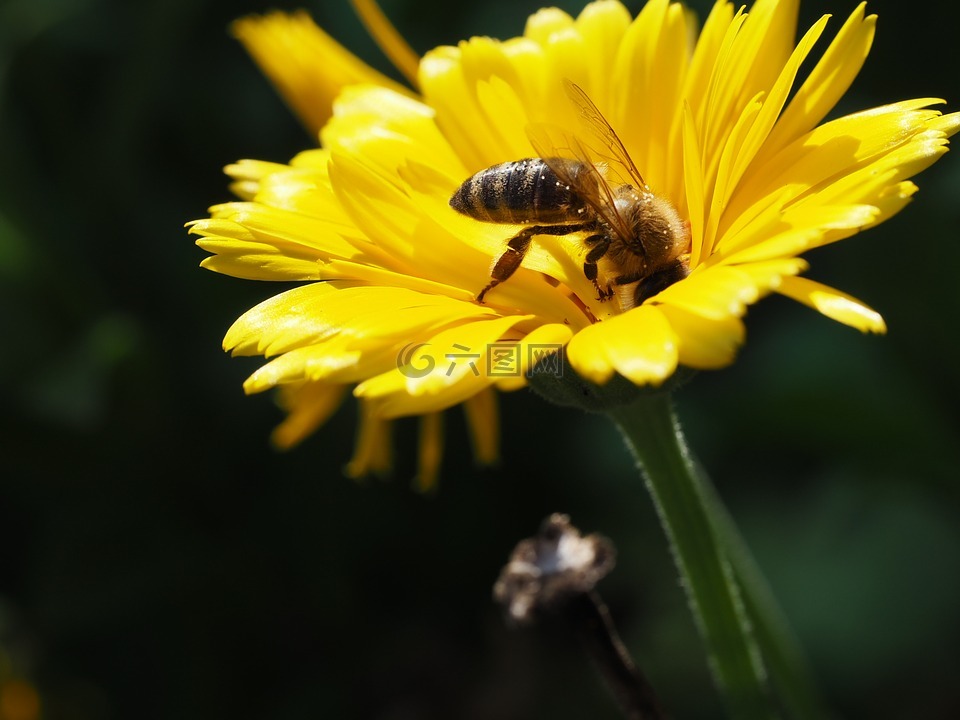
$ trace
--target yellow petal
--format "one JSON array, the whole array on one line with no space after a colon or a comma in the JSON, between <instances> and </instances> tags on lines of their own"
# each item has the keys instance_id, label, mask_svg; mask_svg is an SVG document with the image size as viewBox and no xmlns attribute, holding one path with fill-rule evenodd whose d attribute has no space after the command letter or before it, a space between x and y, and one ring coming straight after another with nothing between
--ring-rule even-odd
<instances>
[{"instance_id":1,"label":"yellow petal","mask_svg":"<svg viewBox=\"0 0 960 720\"><path fill-rule=\"evenodd\" d=\"M426 54L420 66L420 79L425 101L436 111L436 122L470 174L496 163L520 158L513 155L516 145L502 135L512 136L526 124L523 118L498 115L495 106L487 111L478 96L478 86L495 78L509 86L516 96L523 99L523 107L546 111L542 90L544 82L537 71L545 66L544 52L536 43L525 37L501 44L488 38L474 38L455 47L440 47Z\"/></svg>"},{"instance_id":2,"label":"yellow petal","mask_svg":"<svg viewBox=\"0 0 960 720\"><path fill-rule=\"evenodd\" d=\"M311 216L321 220L340 235L353 238L358 236L357 231L337 201L331 185L328 168L329 151L317 151L314 159L322 164L315 166L302 163L302 154L293 160L290 165L265 175L258 180L256 193L253 198L259 204Z\"/></svg>"},{"instance_id":3,"label":"yellow petal","mask_svg":"<svg viewBox=\"0 0 960 720\"><path fill-rule=\"evenodd\" d=\"M727 317L741 317L748 306L778 287L783 277L796 274L806 268L805 260L797 258L775 258L762 261L755 261L734 266L728 265L718 265L703 267L684 280L669 287L651 301L673 306L715 321L722 321Z\"/></svg>"},{"instance_id":4,"label":"yellow petal","mask_svg":"<svg viewBox=\"0 0 960 720\"><path fill-rule=\"evenodd\" d=\"M420 419L420 425L418 449L418 464L417 475L414 481L415 486L422 492L427 492L435 488L438 478L443 455L443 417L441 412L423 414Z\"/></svg>"},{"instance_id":5,"label":"yellow petal","mask_svg":"<svg viewBox=\"0 0 960 720\"><path fill-rule=\"evenodd\" d=\"M690 266L695 269L707 253L704 247L705 197L701 159L702 155L697 138L698 134L693 113L689 103L685 103L683 130L683 160L685 191L685 202L679 212L685 213L690 225L691 247Z\"/></svg>"},{"instance_id":6,"label":"yellow petal","mask_svg":"<svg viewBox=\"0 0 960 720\"><path fill-rule=\"evenodd\" d=\"M682 176L675 164L680 145L679 134L674 140L674 130L678 131L683 106L681 92L689 58L687 16L680 4L671 4L666 0L653 0L645 5L625 35L620 48L614 73L609 82L613 98L612 113L608 116L647 182L661 194L675 200L680 192ZM630 92L616 92L623 87L631 88Z\"/></svg>"},{"instance_id":7,"label":"yellow petal","mask_svg":"<svg viewBox=\"0 0 960 720\"><path fill-rule=\"evenodd\" d=\"M461 168L458 158L436 124L434 110L424 103L387 88L372 86L355 86L344 89L334 105L334 116L321 132L322 144L333 152L348 153L360 158L392 179L396 178L397 168L411 156L421 158L428 153L432 164L442 168Z\"/></svg>"},{"instance_id":8,"label":"yellow petal","mask_svg":"<svg viewBox=\"0 0 960 720\"><path fill-rule=\"evenodd\" d=\"M691 39L695 34L695 15L681 3L671 3L667 12L662 36L659 40L658 55L665 59L666 67L663 72L654 73L653 92L662 99L663 109L653 116L653 131L661 140L651 139L649 163L645 170L651 175L652 187L673 202L679 204L684 196L684 179L681 165L676 159L682 156L683 141L682 130L685 98L682 90L688 70L691 53Z\"/></svg>"},{"instance_id":9,"label":"yellow petal","mask_svg":"<svg viewBox=\"0 0 960 720\"><path fill-rule=\"evenodd\" d=\"M746 103L739 96L739 88L745 82L741 74L734 77L733 67L736 62L738 39L747 20L744 8L740 7L728 23L723 23L723 33L712 64L702 69L708 79L704 91L698 98L703 112L696 115L702 133L700 145L705 149L704 165L709 168L716 164L720 152L724 146L726 137Z\"/></svg>"},{"instance_id":10,"label":"yellow petal","mask_svg":"<svg viewBox=\"0 0 960 720\"><path fill-rule=\"evenodd\" d=\"M463 406L476 461L483 465L494 465L499 459L499 450L500 428L497 400L497 393L491 387L481 391L464 401Z\"/></svg>"},{"instance_id":11,"label":"yellow petal","mask_svg":"<svg viewBox=\"0 0 960 720\"><path fill-rule=\"evenodd\" d=\"M259 246L245 246L231 241L227 247L219 245L214 241L204 241L196 243L204 249L218 254L208 257L201 261L200 267L215 272L239 278L266 281L308 281L322 279L315 261L307 259L289 257L276 251L265 251Z\"/></svg>"},{"instance_id":12,"label":"yellow petal","mask_svg":"<svg viewBox=\"0 0 960 720\"><path fill-rule=\"evenodd\" d=\"M537 327L519 340L501 342L492 346L488 373L495 378L497 388L506 391L515 390L525 386L530 375L540 372L555 372L554 356L568 343L574 333L568 325L554 323Z\"/></svg>"},{"instance_id":13,"label":"yellow petal","mask_svg":"<svg viewBox=\"0 0 960 720\"><path fill-rule=\"evenodd\" d=\"M793 277L783 280L778 292L802 303L820 312L829 318L858 329L863 332L886 333L885 323L879 314L851 296L829 287L805 278Z\"/></svg>"},{"instance_id":14,"label":"yellow petal","mask_svg":"<svg viewBox=\"0 0 960 720\"><path fill-rule=\"evenodd\" d=\"M515 88L499 77L493 77L488 81L478 81L476 89L478 102L484 114L489 129L490 141L489 151L492 158L503 158L509 161L528 157L534 154L525 129L530 121L523 103Z\"/></svg>"},{"instance_id":15,"label":"yellow petal","mask_svg":"<svg viewBox=\"0 0 960 720\"><path fill-rule=\"evenodd\" d=\"M556 7L546 7L537 11L528 18L523 35L543 46L549 44L556 35L564 34L574 28L574 20L570 15Z\"/></svg>"},{"instance_id":16,"label":"yellow petal","mask_svg":"<svg viewBox=\"0 0 960 720\"><path fill-rule=\"evenodd\" d=\"M780 209L790 206L796 211L821 205L880 205L881 197L889 201L889 191L897 182L926 168L946 151L947 134L937 125L943 120L936 111L917 109L932 100L922 99L880 108L839 119L820 127L788 146L762 167L750 169L732 198L718 229L719 249L741 242L737 239L747 226L762 227L764 223L777 222ZM887 201L878 221L896 210Z\"/></svg>"},{"instance_id":17,"label":"yellow petal","mask_svg":"<svg viewBox=\"0 0 960 720\"><path fill-rule=\"evenodd\" d=\"M778 118L791 90L800 66L822 33L828 18L824 16L808 30L795 49L770 89L765 95L761 108L738 150L729 182L732 187L736 185L755 158Z\"/></svg>"},{"instance_id":18,"label":"yellow petal","mask_svg":"<svg viewBox=\"0 0 960 720\"><path fill-rule=\"evenodd\" d=\"M274 253L291 258L312 262L333 257L361 259L376 249L353 243L354 239L338 232L339 227L322 219L257 203L234 202L216 206L210 210L215 218L193 222L190 227L190 232L201 236L198 245L212 252L235 255L256 251L262 254ZM275 279L304 279L278 277Z\"/></svg>"},{"instance_id":19,"label":"yellow petal","mask_svg":"<svg viewBox=\"0 0 960 720\"><path fill-rule=\"evenodd\" d=\"M351 0L353 5L365 27L384 53L412 85L416 86L419 57L400 34L373 0Z\"/></svg>"},{"instance_id":20,"label":"yellow petal","mask_svg":"<svg viewBox=\"0 0 960 720\"><path fill-rule=\"evenodd\" d=\"M736 181L733 169L739 149L762 108L759 94L753 98L743 109L729 133L721 152L714 155L716 164L707 166L705 188L710 196L704 199L709 202L709 209L706 218L703 246L703 255L709 255L716 248L721 234L721 220L728 211L727 206Z\"/></svg>"},{"instance_id":21,"label":"yellow petal","mask_svg":"<svg viewBox=\"0 0 960 720\"><path fill-rule=\"evenodd\" d=\"M340 335L352 341L354 350L391 344L439 326L469 319L494 317L497 313L490 308L440 295L429 295L402 287L370 287L337 281L311 284L292 289L266 300L245 313L234 323L224 338L224 348L236 355L260 354L269 356L283 353Z\"/></svg>"},{"instance_id":22,"label":"yellow petal","mask_svg":"<svg viewBox=\"0 0 960 720\"><path fill-rule=\"evenodd\" d=\"M347 347L349 341L339 336L323 344L299 347L284 353L259 368L247 378L243 385L244 393L252 395L289 383L314 382L349 384L356 383L372 374L383 372L395 364L395 358L401 350L399 344L380 346L363 351Z\"/></svg>"},{"instance_id":23,"label":"yellow petal","mask_svg":"<svg viewBox=\"0 0 960 720\"><path fill-rule=\"evenodd\" d=\"M372 475L382 476L387 474L392 466L391 421L375 415L367 403L361 402L357 435L353 457L344 469L345 474L349 477L356 479Z\"/></svg>"},{"instance_id":24,"label":"yellow petal","mask_svg":"<svg viewBox=\"0 0 960 720\"><path fill-rule=\"evenodd\" d=\"M375 70L344 48L315 24L305 11L293 13L273 12L263 16L250 16L236 21L232 26L233 32L314 138L332 113L333 100L345 86L360 83L370 83L391 88L402 93L410 93L406 89Z\"/></svg>"},{"instance_id":25,"label":"yellow petal","mask_svg":"<svg viewBox=\"0 0 960 720\"><path fill-rule=\"evenodd\" d=\"M747 20L737 38L737 51L732 68L727 68L728 92L742 101L760 92L767 92L773 85L794 49L799 11L799 0L758 0L750 7Z\"/></svg>"},{"instance_id":26,"label":"yellow petal","mask_svg":"<svg viewBox=\"0 0 960 720\"><path fill-rule=\"evenodd\" d=\"M419 79L425 102L435 109L437 116L437 123L465 166L471 173L490 165L483 144L485 133L476 119L481 113L475 99L464 83L460 49L451 47L440 47L425 54L420 66Z\"/></svg>"},{"instance_id":27,"label":"yellow petal","mask_svg":"<svg viewBox=\"0 0 960 720\"><path fill-rule=\"evenodd\" d=\"M645 180L660 185L664 177L662 167L652 168L651 140L659 139L654 133L654 126L663 128L666 122L658 116L665 113L670 114L675 110L653 93L657 74L670 71L665 67L667 63L652 65L651 60L657 56L658 42L663 33L669 4L668 0L650 0L644 6L625 34L621 44L613 77L610 82L613 88L631 87L630 92L613 93L613 105L610 109L597 105L614 126L621 139L629 149L634 162L644 175ZM658 97L657 102L650 102L653 97Z\"/></svg>"},{"instance_id":28,"label":"yellow petal","mask_svg":"<svg viewBox=\"0 0 960 720\"><path fill-rule=\"evenodd\" d=\"M853 12L795 95L779 119L764 149L766 155L772 154L811 129L824 118L849 88L865 62L874 38L876 26L876 15L864 17L866 3L862 2Z\"/></svg>"},{"instance_id":29,"label":"yellow petal","mask_svg":"<svg viewBox=\"0 0 960 720\"><path fill-rule=\"evenodd\" d=\"M610 82L621 41L631 22L630 12L617 0L597 0L586 5L576 19L575 24L576 29L582 39L584 51L588 59L586 83L592 90L591 97L598 106L609 107L612 87Z\"/></svg>"},{"instance_id":30,"label":"yellow petal","mask_svg":"<svg viewBox=\"0 0 960 720\"><path fill-rule=\"evenodd\" d=\"M271 440L276 447L285 450L292 448L325 423L339 407L345 394L345 385L318 383L300 383L282 386L279 393L279 403L288 414L285 420L272 431Z\"/></svg>"},{"instance_id":31,"label":"yellow petal","mask_svg":"<svg viewBox=\"0 0 960 720\"><path fill-rule=\"evenodd\" d=\"M254 160L241 160L236 163L226 166L223 171L234 180L229 189L243 200L253 200L260 187L260 182L271 174L287 170L288 166L278 163Z\"/></svg>"},{"instance_id":32,"label":"yellow petal","mask_svg":"<svg viewBox=\"0 0 960 720\"><path fill-rule=\"evenodd\" d=\"M592 325L579 332L571 339L567 350L569 362L580 375L597 384L605 384L616 372L639 385L658 385L675 372L679 354L677 334L656 306L644 305L606 321Z\"/></svg>"},{"instance_id":33,"label":"yellow petal","mask_svg":"<svg viewBox=\"0 0 960 720\"><path fill-rule=\"evenodd\" d=\"M733 316L718 318L708 318L675 306L663 304L658 307L668 321L679 340L679 351L678 360L680 364L697 369L714 369L723 367L733 362L737 351L745 339L745 329L741 319Z\"/></svg>"},{"instance_id":34,"label":"yellow petal","mask_svg":"<svg viewBox=\"0 0 960 720\"><path fill-rule=\"evenodd\" d=\"M489 371L490 359L487 349L502 338L515 325L530 317L515 316L483 321L464 323L440 332L412 348L403 365L364 381L355 390L355 395L376 402L376 412L385 417L391 417L437 411L459 403L490 386L494 380Z\"/></svg>"},{"instance_id":35,"label":"yellow petal","mask_svg":"<svg viewBox=\"0 0 960 720\"><path fill-rule=\"evenodd\" d=\"M707 101L710 84L717 81L713 71L717 63L717 58L724 46L725 39L730 37L728 30L734 19L733 3L720 0L714 3L695 45L684 84L683 96L690 104L696 127L704 129L704 118L708 105Z\"/></svg>"},{"instance_id":36,"label":"yellow petal","mask_svg":"<svg viewBox=\"0 0 960 720\"><path fill-rule=\"evenodd\" d=\"M937 100L924 98L885 106L839 118L820 126L787 146L764 164L752 167L731 200L728 212L733 227L757 213L753 209L768 202L771 196L781 196L789 187L797 196L839 180L868 163L877 161L897 148L909 143L939 117L937 111L921 109ZM753 208L746 204L747 199L753 204Z\"/></svg>"},{"instance_id":37,"label":"yellow petal","mask_svg":"<svg viewBox=\"0 0 960 720\"><path fill-rule=\"evenodd\" d=\"M713 259L726 263L741 263L795 255L843 236L847 236L876 221L880 211L875 205L862 204L847 205L795 206L786 212L776 212L775 207L733 236L725 238Z\"/></svg>"},{"instance_id":38,"label":"yellow petal","mask_svg":"<svg viewBox=\"0 0 960 720\"><path fill-rule=\"evenodd\" d=\"M321 265L320 272L325 278L355 281L374 286L392 286L405 288L430 295L440 295L464 302L471 302L475 300L475 293L446 283L433 281L371 265L339 260L332 260Z\"/></svg>"},{"instance_id":39,"label":"yellow petal","mask_svg":"<svg viewBox=\"0 0 960 720\"><path fill-rule=\"evenodd\" d=\"M876 197L872 201L877 213L875 218L871 224L877 224L893 216L906 206L919 188L913 183L905 181L886 188Z\"/></svg>"},{"instance_id":40,"label":"yellow petal","mask_svg":"<svg viewBox=\"0 0 960 720\"><path fill-rule=\"evenodd\" d=\"M704 163L709 179L714 177L712 169L719 166L721 154L726 154L725 170L716 175L718 189L714 196L714 206L723 207L735 183L734 160L753 122L754 110L750 107L770 92L793 50L799 0L758 0L745 18L739 13L726 29L726 35L718 53L707 95L707 103L701 128L704 134L700 142L707 154ZM712 243L713 233L708 231L708 241Z\"/></svg>"},{"instance_id":41,"label":"yellow petal","mask_svg":"<svg viewBox=\"0 0 960 720\"><path fill-rule=\"evenodd\" d=\"M457 238L449 239L424 223L423 209L413 197L401 171L418 158L429 158L441 166L461 167L439 132L429 108L386 91L360 91L346 91L337 108L337 115L324 131L324 140L331 148L330 176L340 204L365 237L374 239L380 253L379 264L392 270L433 281L456 285L460 279L471 288L477 281L468 278L487 275L482 269L490 259L478 254L475 258L477 273L466 275ZM445 204L456 187L452 184L442 197Z\"/></svg>"}]
</instances>

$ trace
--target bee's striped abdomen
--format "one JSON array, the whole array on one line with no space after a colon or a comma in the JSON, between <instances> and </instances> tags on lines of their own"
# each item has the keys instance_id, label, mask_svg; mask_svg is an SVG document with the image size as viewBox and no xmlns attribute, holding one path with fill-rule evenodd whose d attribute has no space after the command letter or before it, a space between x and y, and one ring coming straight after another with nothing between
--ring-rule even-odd
<instances>
[{"instance_id":1,"label":"bee's striped abdomen","mask_svg":"<svg viewBox=\"0 0 960 720\"><path fill-rule=\"evenodd\" d=\"M450 204L455 210L480 221L509 224L561 224L584 219L586 205L583 199L566 184L562 182L542 158L531 158L496 165L477 173L465 181L451 197ZM562 162L577 163L573 159Z\"/></svg>"}]
</instances>

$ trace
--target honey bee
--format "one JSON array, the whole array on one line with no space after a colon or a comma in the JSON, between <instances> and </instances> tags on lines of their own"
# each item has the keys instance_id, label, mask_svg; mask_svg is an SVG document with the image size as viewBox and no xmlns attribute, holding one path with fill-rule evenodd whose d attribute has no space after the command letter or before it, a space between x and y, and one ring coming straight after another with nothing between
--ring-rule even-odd
<instances>
[{"instance_id":1,"label":"honey bee","mask_svg":"<svg viewBox=\"0 0 960 720\"><path fill-rule=\"evenodd\" d=\"M483 222L522 225L523 229L507 241L507 248L493 265L490 282L476 295L481 304L489 291L506 280L519 268L534 236L584 233L583 243L587 250L583 264L584 277L593 282L601 302L614 296L613 285L624 288L618 293L624 310L638 305L689 274L689 223L683 220L671 203L650 190L615 131L583 90L568 80L565 86L593 138L604 146L604 154L597 154L578 138L564 137L562 147L546 130L534 128L527 134L539 156L494 165L468 178L451 197L449 204L460 213ZM601 285L598 262L605 258L609 280ZM607 176L622 176L626 181L612 186ZM636 283L631 293L627 286Z\"/></svg>"}]
</instances>

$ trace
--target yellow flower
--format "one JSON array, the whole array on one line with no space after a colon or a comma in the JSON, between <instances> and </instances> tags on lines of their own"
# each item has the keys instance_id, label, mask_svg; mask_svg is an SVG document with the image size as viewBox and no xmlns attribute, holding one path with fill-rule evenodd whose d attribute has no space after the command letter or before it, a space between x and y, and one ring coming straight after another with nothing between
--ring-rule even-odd
<instances>
[{"instance_id":1,"label":"yellow flower","mask_svg":"<svg viewBox=\"0 0 960 720\"><path fill-rule=\"evenodd\" d=\"M758 0L748 13L719 0L699 31L691 13L681 4L650 0L634 20L617 0L597 0L574 18L554 8L530 16L523 36L503 41L480 37L427 53L419 63L418 97L368 73L340 79L332 116L320 131L320 147L299 154L287 165L246 160L226 168L242 201L212 207L211 218L191 224L199 245L213 254L202 266L238 277L306 282L249 310L230 328L223 345L235 354L273 357L244 384L250 394L279 386L290 416L276 436L283 446L296 442L330 415L346 387L363 402L365 423L354 474L385 466L384 422L403 415L428 415L422 453L429 482L439 461L439 411L465 402L483 457L496 453L492 391L521 388L540 350L563 346L569 366L590 383L604 384L618 374L638 385L660 385L681 366L704 370L728 365L744 339L744 309L770 292L781 293L862 331L883 332L880 315L841 291L796 276L808 268L799 254L857 233L896 214L917 189L908 179L941 157L960 119L928 108L940 99L907 100L821 123L859 72L874 37L875 19L858 6L816 61L808 57L829 22L825 15L796 42L797 1ZM633 308L614 299L602 300L584 273L584 234L537 235L519 270L477 303L495 261L519 228L474 220L450 209L449 199L466 177L493 164L535 156L527 128L548 122L574 135L581 132L577 110L563 91L567 80L582 88L615 130L652 191L669 201L689 225L689 275ZM265 68L300 68L308 55L318 78L345 51L324 35L290 64L280 41L254 54ZM257 38L279 32L277 16L246 20L239 34L250 47L267 47ZM300 115L323 118L332 91L327 87ZM514 355L517 374L501 374L491 347ZM803 80L797 75L803 61L812 67ZM601 261L601 275L609 280L613 271Z\"/></svg>"}]
</instances>

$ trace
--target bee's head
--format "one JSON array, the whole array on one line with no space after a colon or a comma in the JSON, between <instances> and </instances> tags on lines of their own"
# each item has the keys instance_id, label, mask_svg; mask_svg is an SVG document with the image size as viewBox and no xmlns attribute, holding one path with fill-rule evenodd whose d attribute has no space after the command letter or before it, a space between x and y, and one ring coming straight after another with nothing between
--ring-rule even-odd
<instances>
[{"instance_id":1,"label":"bee's head","mask_svg":"<svg viewBox=\"0 0 960 720\"><path fill-rule=\"evenodd\" d=\"M689 232L689 224L683 220L670 202L649 192L640 199L633 209L631 223L635 240L631 248L636 254L644 258L648 268L656 269L671 263L687 250L690 241Z\"/></svg>"},{"instance_id":2,"label":"bee's head","mask_svg":"<svg viewBox=\"0 0 960 720\"><path fill-rule=\"evenodd\" d=\"M652 297L676 282L686 277L689 273L689 255L685 253L639 281L634 290L634 307L640 305L646 300Z\"/></svg>"}]
</instances>

